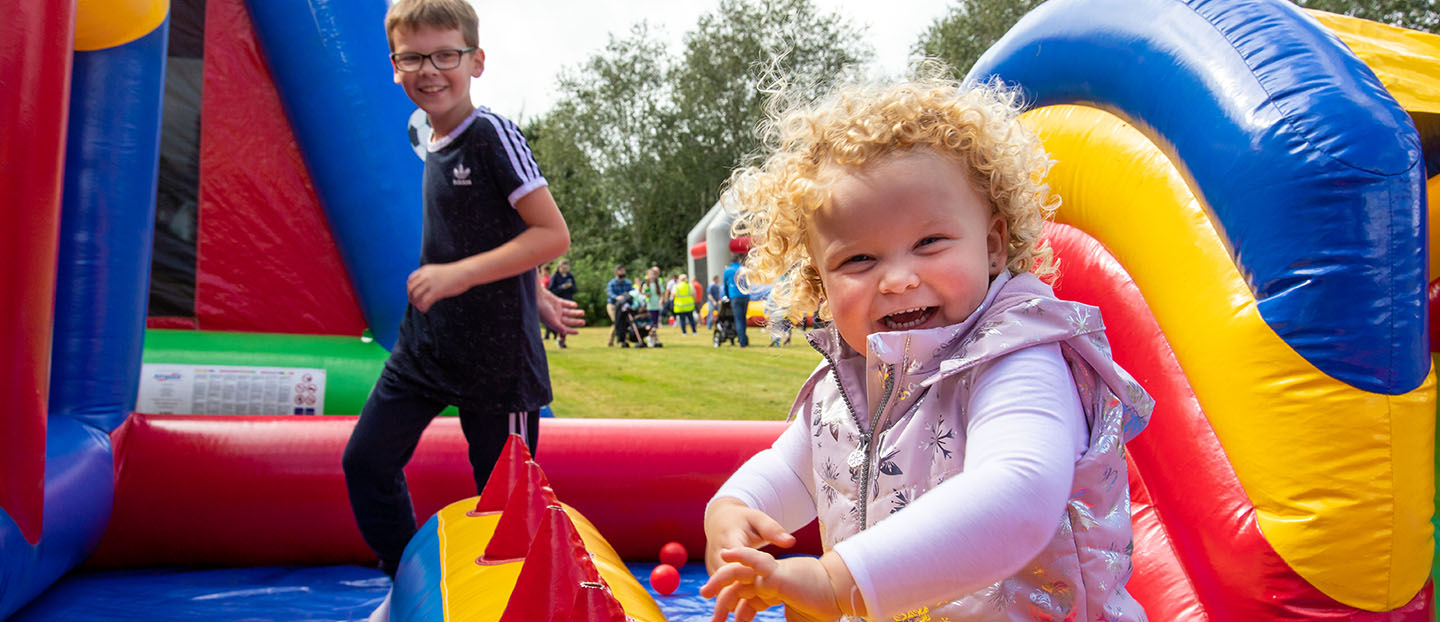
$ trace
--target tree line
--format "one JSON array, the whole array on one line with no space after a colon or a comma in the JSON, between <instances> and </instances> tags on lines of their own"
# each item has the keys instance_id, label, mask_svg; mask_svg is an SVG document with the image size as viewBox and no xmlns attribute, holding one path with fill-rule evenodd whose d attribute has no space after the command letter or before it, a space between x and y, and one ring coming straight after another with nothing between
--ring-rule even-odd
<instances>
[{"instance_id":1,"label":"tree line","mask_svg":"<svg viewBox=\"0 0 1440 622\"><path fill-rule=\"evenodd\" d=\"M767 87L781 75L790 91L803 96L820 92L875 56L861 27L841 14L821 10L813 0L721 0L715 9L700 16L673 51L650 25L640 21L623 34L611 34L608 44L558 77L558 101L547 113L521 123L571 229L572 247L568 256L580 287L576 297L593 324L606 321L604 288L617 264L626 264L634 275L654 264L669 274L684 269L687 233L715 204L731 171L756 153L761 144L756 129L766 114ZM955 0L945 14L933 21L911 46L911 56L940 58L959 76L1020 18L1045 0ZM1364 18L1429 32L1440 32L1437 0L1294 0L1300 6Z\"/></svg>"}]
</instances>

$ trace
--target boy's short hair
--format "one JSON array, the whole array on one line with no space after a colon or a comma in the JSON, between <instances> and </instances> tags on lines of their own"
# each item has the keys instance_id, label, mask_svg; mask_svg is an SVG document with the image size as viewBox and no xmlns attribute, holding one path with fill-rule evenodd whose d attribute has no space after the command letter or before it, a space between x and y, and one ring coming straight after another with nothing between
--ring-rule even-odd
<instances>
[{"instance_id":1,"label":"boy's short hair","mask_svg":"<svg viewBox=\"0 0 1440 622\"><path fill-rule=\"evenodd\" d=\"M478 16L472 5L465 0L398 0L388 9L385 19L385 29L390 50L394 52L394 33L401 28L411 30L424 26L439 29L454 29L460 32L467 46L478 47Z\"/></svg>"}]
</instances>

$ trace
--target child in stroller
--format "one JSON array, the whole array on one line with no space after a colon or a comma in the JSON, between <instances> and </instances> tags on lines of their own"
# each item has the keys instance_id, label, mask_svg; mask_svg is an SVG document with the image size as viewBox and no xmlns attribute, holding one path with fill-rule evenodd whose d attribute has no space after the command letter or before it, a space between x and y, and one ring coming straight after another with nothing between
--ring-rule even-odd
<instances>
[{"instance_id":1,"label":"child in stroller","mask_svg":"<svg viewBox=\"0 0 1440 622\"><path fill-rule=\"evenodd\" d=\"M660 343L655 343L653 339L654 326L643 302L643 298L638 299L631 294L625 294L617 299L616 310L616 331L621 347L629 348L633 342L639 349L651 346L660 347Z\"/></svg>"},{"instance_id":2,"label":"child in stroller","mask_svg":"<svg viewBox=\"0 0 1440 622\"><path fill-rule=\"evenodd\" d=\"M738 337L738 333L735 323L734 313L727 297L720 302L716 320L713 331L713 346L719 348L726 340L733 346Z\"/></svg>"}]
</instances>

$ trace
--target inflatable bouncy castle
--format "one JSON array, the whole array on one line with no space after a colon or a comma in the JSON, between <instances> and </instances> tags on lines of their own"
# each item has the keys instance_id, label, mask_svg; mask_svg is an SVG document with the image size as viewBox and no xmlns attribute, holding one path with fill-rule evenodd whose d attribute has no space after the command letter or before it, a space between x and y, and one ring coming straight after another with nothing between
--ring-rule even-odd
<instances>
[{"instance_id":1,"label":"inflatable bouncy castle","mask_svg":"<svg viewBox=\"0 0 1440 622\"><path fill-rule=\"evenodd\" d=\"M1156 619L1371 619L1366 612L1389 612L1383 619L1430 619L1435 390L1427 323L1426 178L1440 172L1436 110L1440 85L1432 81L1437 38L1333 16L1311 16L1284 2L1162 2L1050 2L1031 13L977 62L972 78L994 75L1021 85L1036 108L1027 117L1057 162L1050 181L1065 201L1051 235L1063 259L1059 295L1101 305L1121 364L1139 372L1157 404L1152 427L1129 445L1137 572L1132 591ZM1376 74L1392 77L1393 94Z\"/></svg>"},{"instance_id":2,"label":"inflatable bouncy castle","mask_svg":"<svg viewBox=\"0 0 1440 622\"><path fill-rule=\"evenodd\" d=\"M362 619L386 591L350 516L339 461L358 400L326 393L324 416L136 412L142 362L317 368L363 396L404 309L403 279L418 257L418 162L403 130L412 111L384 67L383 2L210 0L206 5L194 307L192 315L146 319L167 53L179 5L153 0L74 4L20 0L1 35L0 98L0 195L5 202L0 281L0 426L0 619ZM1440 184L1440 37L1302 10L1280 0L1051 0L1022 20L970 72L1019 84L1035 107L1026 117L1057 161L1050 182L1065 202L1047 233L1061 261L1060 295L1101 306L1119 360L1158 401L1152 425L1128 447L1135 535L1131 589L1154 620L1433 620L1435 382L1431 357L1429 219ZM621 560L648 560L668 540L703 551L700 517L705 501L736 466L780 434L782 413L773 421L544 420L538 463L561 507L576 510ZM408 470L419 519L433 518L432 537L411 543L423 559L431 543L489 542L449 505L474 493L459 426L444 418L433 423ZM464 597L499 588L507 607L518 598L502 580L451 591L445 574L415 573L397 620L500 619L495 605L467 605ZM551 526L555 539L602 549L592 536ZM439 568L471 576L478 554Z\"/></svg>"}]
</instances>

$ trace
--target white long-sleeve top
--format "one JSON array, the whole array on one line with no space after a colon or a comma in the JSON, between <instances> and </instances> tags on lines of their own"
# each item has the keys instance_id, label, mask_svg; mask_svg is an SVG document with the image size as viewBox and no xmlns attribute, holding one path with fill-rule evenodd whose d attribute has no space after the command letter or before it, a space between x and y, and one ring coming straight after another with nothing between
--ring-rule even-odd
<instances>
[{"instance_id":1,"label":"white long-sleeve top","mask_svg":"<svg viewBox=\"0 0 1440 622\"><path fill-rule=\"evenodd\" d=\"M1036 530L1034 525L1054 525L1064 510L1077 462L1089 444L1087 425L1073 378L1056 343L1021 349L993 362L976 376L964 423L963 470L885 519L833 547L847 565L872 615L903 610L909 603L936 602L970 593L1019 571L1053 536L1053 530ZM714 496L733 497L773 518L791 532L817 517L809 428L801 417L779 437L772 447L749 459Z\"/></svg>"}]
</instances>

